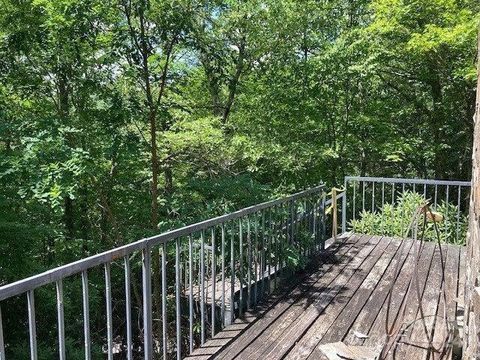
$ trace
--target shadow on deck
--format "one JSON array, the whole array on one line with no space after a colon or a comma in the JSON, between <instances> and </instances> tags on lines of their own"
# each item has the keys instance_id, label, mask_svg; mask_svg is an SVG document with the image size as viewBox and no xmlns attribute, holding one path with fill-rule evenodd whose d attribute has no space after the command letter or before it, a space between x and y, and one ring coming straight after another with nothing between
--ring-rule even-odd
<instances>
[{"instance_id":1,"label":"shadow on deck","mask_svg":"<svg viewBox=\"0 0 480 360\"><path fill-rule=\"evenodd\" d=\"M389 359L431 359L432 355L427 348L427 342L422 323L414 320L419 318L417 297L414 291L407 292L408 285L414 266L414 240L408 240L403 250L399 239L362 235L353 235L333 244L317 260L311 272L295 275L288 288L273 295L220 332L191 354L187 359L327 359L320 348L324 344L342 341L348 345L363 345L379 349L386 341L385 321L389 288L394 278L397 264L402 267L396 280L391 303L390 319L400 312L404 314L401 322L405 324L401 339L390 350ZM441 245L445 261L446 306L440 298L442 275L440 248L434 243L426 243L419 262L418 277L427 327L437 346L442 343L447 333L447 327L442 317L445 310L450 323L456 324L456 319L463 315L464 247L449 245ZM441 358L453 358L451 350Z\"/></svg>"}]
</instances>

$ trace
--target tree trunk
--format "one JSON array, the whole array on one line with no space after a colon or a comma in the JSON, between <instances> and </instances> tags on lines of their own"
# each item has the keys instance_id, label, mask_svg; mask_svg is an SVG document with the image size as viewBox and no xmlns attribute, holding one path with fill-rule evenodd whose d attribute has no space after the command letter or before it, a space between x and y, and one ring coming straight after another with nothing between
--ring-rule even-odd
<instances>
[{"instance_id":1,"label":"tree trunk","mask_svg":"<svg viewBox=\"0 0 480 360\"><path fill-rule=\"evenodd\" d=\"M443 100L442 91L442 87L439 76L436 72L436 65L432 63L430 71L433 77L430 83L433 104L433 108L431 122L431 129L433 133L435 145L434 147L435 151L434 160L435 178L440 179L444 178L446 165L441 144L442 144L444 136L442 129L444 121L444 114L442 104Z\"/></svg>"},{"instance_id":2,"label":"tree trunk","mask_svg":"<svg viewBox=\"0 0 480 360\"><path fill-rule=\"evenodd\" d=\"M66 126L69 115L69 90L65 66L61 66L58 76L58 96L59 102L58 113L64 124ZM65 235L68 240L73 240L75 235L74 206L73 201L68 194L64 198L64 214L63 218L65 229ZM70 147L74 148L74 142L71 134L67 133L66 138L67 143Z\"/></svg>"},{"instance_id":3,"label":"tree trunk","mask_svg":"<svg viewBox=\"0 0 480 360\"><path fill-rule=\"evenodd\" d=\"M222 123L226 124L228 120L235 98L239 81L244 69L245 53L246 49L246 40L243 36L239 45L239 52L237 60L234 74L229 84L228 89L228 97L225 105L224 112L222 118Z\"/></svg>"},{"instance_id":4,"label":"tree trunk","mask_svg":"<svg viewBox=\"0 0 480 360\"><path fill-rule=\"evenodd\" d=\"M479 28L477 58L478 63L477 68L477 85L476 108L474 122L473 156L472 175L472 187L470 199L469 218L469 229L467 241L467 256L465 288L465 306L464 329L463 360L480 359L480 26Z\"/></svg>"}]
</instances>

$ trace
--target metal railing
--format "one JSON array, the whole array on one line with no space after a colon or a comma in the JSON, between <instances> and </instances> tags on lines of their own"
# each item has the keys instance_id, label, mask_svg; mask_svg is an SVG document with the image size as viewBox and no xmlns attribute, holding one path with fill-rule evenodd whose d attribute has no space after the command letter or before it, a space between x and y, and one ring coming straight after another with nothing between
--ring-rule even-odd
<instances>
[{"instance_id":1,"label":"metal railing","mask_svg":"<svg viewBox=\"0 0 480 360\"><path fill-rule=\"evenodd\" d=\"M267 202L148 238L68 264L34 276L0 287L0 360L9 360L15 344L11 343L5 318L10 318L10 325L19 314L12 314L10 309L26 309L25 333L31 359L37 359L41 345L37 343L39 324L43 316L35 302L39 297L43 305L48 299L47 292L52 291L50 298L56 302L56 340L46 339L52 342L59 359L64 360L67 355L66 339L71 338L87 360L91 359L94 346L110 360L117 354L129 360L140 357L151 360L157 354L164 359L175 357L181 359L247 310L256 306L259 301L277 288L280 278L290 265L289 260L293 253L305 258L324 248L327 231L325 209L333 200L327 200L323 185L284 198ZM97 321L100 307L105 324L91 323L90 316L95 311ZM66 305L71 305L67 312L76 320L65 323ZM336 196L346 204L344 192ZM78 299L72 293L78 286ZM90 305L95 294L95 309ZM80 302L76 308L72 304L76 301ZM70 314L76 309L78 314Z\"/></svg>"},{"instance_id":2,"label":"metal railing","mask_svg":"<svg viewBox=\"0 0 480 360\"><path fill-rule=\"evenodd\" d=\"M347 176L344 181L345 195L342 200L342 232L346 232L348 225L357 220L367 213L372 214L380 214L382 218L388 216L384 210L388 204L391 212L408 193L418 194L424 199L430 201L433 210L441 209L444 213L444 222L453 233L455 243L462 242L460 228L465 222L468 212L468 206L471 183L466 181L437 180L371 177L361 177ZM384 232L383 223L381 218L380 231ZM408 221L405 220L404 229L408 226Z\"/></svg>"}]
</instances>

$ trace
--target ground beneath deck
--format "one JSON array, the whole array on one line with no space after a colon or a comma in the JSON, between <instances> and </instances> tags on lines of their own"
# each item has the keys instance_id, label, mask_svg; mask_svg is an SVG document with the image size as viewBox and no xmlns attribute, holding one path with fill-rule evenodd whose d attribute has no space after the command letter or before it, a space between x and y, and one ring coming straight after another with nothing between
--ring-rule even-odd
<instances>
[{"instance_id":1,"label":"ground beneath deck","mask_svg":"<svg viewBox=\"0 0 480 360\"><path fill-rule=\"evenodd\" d=\"M420 317L416 293L412 291L406 296L408 283L414 268L414 249L417 243L409 239L402 250L401 240L377 236L353 235L333 244L317 261L318 265L310 273L298 275L289 289L271 297L263 304L236 321L195 351L188 359L327 359L320 348L324 344L341 341L349 345L363 345L379 349L385 342L385 323L388 293L398 262L401 269L395 283L390 311L390 320L399 312L404 314L402 323L410 324L403 333L402 340L390 348L389 359L433 359L432 354L426 349L427 341L421 321L414 321ZM454 322L463 309L464 249L458 246L442 245L442 251L445 261L446 306L440 296L442 273L440 250L434 243L426 243L420 258L418 271L419 287L422 294L426 324L437 346L442 343L447 333L447 328L442 318L445 308L449 321ZM451 352L441 358L451 358ZM439 355L435 354L434 359L440 359Z\"/></svg>"}]
</instances>

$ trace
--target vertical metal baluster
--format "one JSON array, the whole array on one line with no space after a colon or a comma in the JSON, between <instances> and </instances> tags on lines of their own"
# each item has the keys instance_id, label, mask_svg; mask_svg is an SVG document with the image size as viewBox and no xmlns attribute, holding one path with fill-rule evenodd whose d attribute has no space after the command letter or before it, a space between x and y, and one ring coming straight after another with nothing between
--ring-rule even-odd
<instances>
[{"instance_id":1,"label":"vertical metal baluster","mask_svg":"<svg viewBox=\"0 0 480 360\"><path fill-rule=\"evenodd\" d=\"M402 234L406 233L405 232L404 230L405 222L405 216L409 216L406 214L401 217L401 224ZM402 199L404 198L405 192L405 183L402 183Z\"/></svg>"},{"instance_id":2,"label":"vertical metal baluster","mask_svg":"<svg viewBox=\"0 0 480 360\"><path fill-rule=\"evenodd\" d=\"M252 248L252 253L254 264L254 273L255 281L253 306L255 307L257 302L258 290L258 236L258 212L252 215L254 215L254 244Z\"/></svg>"},{"instance_id":3,"label":"vertical metal baluster","mask_svg":"<svg viewBox=\"0 0 480 360\"><path fill-rule=\"evenodd\" d=\"M125 307L126 313L127 347L127 359L132 360L133 358L132 350L133 345L132 330L131 302L131 272L129 258L130 257L126 256L124 258L125 295L126 302Z\"/></svg>"},{"instance_id":4,"label":"vertical metal baluster","mask_svg":"<svg viewBox=\"0 0 480 360\"><path fill-rule=\"evenodd\" d=\"M265 259L266 263L265 263L268 270L267 280L268 290L268 294L270 294L271 290L271 265L272 257L271 248L272 226L272 207L268 207L268 219L269 217L268 224L267 237L266 254Z\"/></svg>"},{"instance_id":5,"label":"vertical metal baluster","mask_svg":"<svg viewBox=\"0 0 480 360\"><path fill-rule=\"evenodd\" d=\"M363 183L362 196L362 211L365 211L365 193L366 183L365 181L361 182ZM332 200L333 202L333 199Z\"/></svg>"},{"instance_id":6,"label":"vertical metal baluster","mask_svg":"<svg viewBox=\"0 0 480 360\"><path fill-rule=\"evenodd\" d=\"M222 288L221 309L221 327L223 328L225 325L225 223L221 223L221 268L222 275L221 273Z\"/></svg>"},{"instance_id":7,"label":"vertical metal baluster","mask_svg":"<svg viewBox=\"0 0 480 360\"><path fill-rule=\"evenodd\" d=\"M314 232L314 228L313 223L314 219L313 217L314 205L313 201L314 200L309 197L308 196L307 203L307 222L306 227L307 225L307 240L308 238L307 247L307 255L310 256L312 252L312 240Z\"/></svg>"},{"instance_id":8,"label":"vertical metal baluster","mask_svg":"<svg viewBox=\"0 0 480 360\"><path fill-rule=\"evenodd\" d=\"M278 208L276 204L273 209L274 215L273 213L272 234L272 247L273 247L272 251L274 255L274 270L273 274L274 288L273 290L275 291L277 287L278 266L278 245L277 236L278 228L277 230L278 224Z\"/></svg>"},{"instance_id":9,"label":"vertical metal baluster","mask_svg":"<svg viewBox=\"0 0 480 360\"><path fill-rule=\"evenodd\" d=\"M313 240L312 254L316 253L318 249L317 247L318 241L318 215L319 201L317 196L316 195L318 194L314 194L312 200L312 212L313 222L312 226L313 226L312 230Z\"/></svg>"},{"instance_id":10,"label":"vertical metal baluster","mask_svg":"<svg viewBox=\"0 0 480 360\"><path fill-rule=\"evenodd\" d=\"M413 183L413 191L415 194L416 190L416 185L417 184Z\"/></svg>"},{"instance_id":11,"label":"vertical metal baluster","mask_svg":"<svg viewBox=\"0 0 480 360\"><path fill-rule=\"evenodd\" d=\"M212 284L211 289L212 293L211 300L212 298L211 315L211 334L212 338L214 337L215 333L215 324L216 318L215 314L216 308L215 296L216 286L216 258L215 253L216 249L215 238L215 230L212 226L211 233L212 258L212 269L211 267Z\"/></svg>"},{"instance_id":12,"label":"vertical metal baluster","mask_svg":"<svg viewBox=\"0 0 480 360\"><path fill-rule=\"evenodd\" d=\"M435 184L434 200L434 207L435 211L437 207L437 200L438 186L436 185Z\"/></svg>"},{"instance_id":13,"label":"vertical metal baluster","mask_svg":"<svg viewBox=\"0 0 480 360\"><path fill-rule=\"evenodd\" d=\"M167 327L167 272L166 268L167 254L167 245L165 241L162 245L161 269L162 281L162 319L163 351L163 355L164 359L167 359L168 348Z\"/></svg>"},{"instance_id":14,"label":"vertical metal baluster","mask_svg":"<svg viewBox=\"0 0 480 360\"><path fill-rule=\"evenodd\" d=\"M460 221L461 203L461 187L459 184L458 189L458 196L457 209L457 213L456 232L456 242L458 242L459 238L459 225Z\"/></svg>"},{"instance_id":15,"label":"vertical metal baluster","mask_svg":"<svg viewBox=\"0 0 480 360\"><path fill-rule=\"evenodd\" d=\"M240 290L239 299L239 316L241 317L243 313L243 290L244 284L243 263L243 231L242 220L240 217L239 222L239 260L240 287L239 292Z\"/></svg>"},{"instance_id":16,"label":"vertical metal baluster","mask_svg":"<svg viewBox=\"0 0 480 360\"><path fill-rule=\"evenodd\" d=\"M321 250L325 250L326 230L326 196L325 192L322 193L321 206L321 218L322 216L321 225Z\"/></svg>"},{"instance_id":17,"label":"vertical metal baluster","mask_svg":"<svg viewBox=\"0 0 480 360\"><path fill-rule=\"evenodd\" d=\"M306 239L304 252L306 258L309 254L310 246L310 235L309 237L311 225L310 219L311 221L310 214L310 205L308 197L306 197L305 200L304 217L305 215L304 224L304 231Z\"/></svg>"},{"instance_id":18,"label":"vertical metal baluster","mask_svg":"<svg viewBox=\"0 0 480 360\"><path fill-rule=\"evenodd\" d=\"M321 235L322 223L322 217L321 219L322 214L321 210L322 204L322 197L323 191L321 194L320 192L320 197L316 198L316 235L315 250L317 251L321 250L321 245L322 239Z\"/></svg>"},{"instance_id":19,"label":"vertical metal baluster","mask_svg":"<svg viewBox=\"0 0 480 360\"><path fill-rule=\"evenodd\" d=\"M357 183L355 180L353 183L353 198L352 200L353 204L352 203L353 220L357 219L356 218L356 187Z\"/></svg>"},{"instance_id":20,"label":"vertical metal baluster","mask_svg":"<svg viewBox=\"0 0 480 360\"><path fill-rule=\"evenodd\" d=\"M391 227L392 232L388 235L395 236L393 225L395 219L394 218L395 213L394 212L395 194L395 183L392 183L392 191L391 198L392 196L391 203L391 209L390 213L391 219L392 221L389 223L392 224Z\"/></svg>"},{"instance_id":21,"label":"vertical metal baluster","mask_svg":"<svg viewBox=\"0 0 480 360\"><path fill-rule=\"evenodd\" d=\"M323 233L322 235L323 227L323 212L322 208L323 204L323 196L325 193L325 191L321 191L319 199L318 197L318 207L317 212L318 210L317 221L317 245L316 249L321 251L323 247L322 245L323 241Z\"/></svg>"},{"instance_id":22,"label":"vertical metal baluster","mask_svg":"<svg viewBox=\"0 0 480 360\"><path fill-rule=\"evenodd\" d=\"M395 202L395 183L392 183L391 201L391 205L393 206Z\"/></svg>"},{"instance_id":23,"label":"vertical metal baluster","mask_svg":"<svg viewBox=\"0 0 480 360\"><path fill-rule=\"evenodd\" d=\"M37 340L36 329L35 310L34 289L27 292L28 313L29 333L30 351L31 357L30 355L31 360L37 360Z\"/></svg>"},{"instance_id":24,"label":"vertical metal baluster","mask_svg":"<svg viewBox=\"0 0 480 360\"><path fill-rule=\"evenodd\" d=\"M6 360L5 353L5 348L3 331L2 312L0 306L0 360Z\"/></svg>"},{"instance_id":25,"label":"vertical metal baluster","mask_svg":"<svg viewBox=\"0 0 480 360\"><path fill-rule=\"evenodd\" d=\"M381 227L382 235L385 235L384 230L384 223L385 219L384 218L385 214L384 212L385 194L385 182L382 182L382 195L381 216Z\"/></svg>"},{"instance_id":26,"label":"vertical metal baluster","mask_svg":"<svg viewBox=\"0 0 480 360\"><path fill-rule=\"evenodd\" d=\"M91 360L91 346L90 333L89 310L89 292L88 279L88 275L87 271L83 271L81 276L82 282L82 294L83 312L84 342L85 360ZM132 359L127 359L130 360Z\"/></svg>"},{"instance_id":27,"label":"vertical metal baluster","mask_svg":"<svg viewBox=\"0 0 480 360\"><path fill-rule=\"evenodd\" d=\"M347 189L348 185L346 180L344 179L343 189L342 204L342 233L343 235L346 231L347 219Z\"/></svg>"},{"instance_id":28,"label":"vertical metal baluster","mask_svg":"<svg viewBox=\"0 0 480 360\"><path fill-rule=\"evenodd\" d=\"M424 190L423 193L425 200L427 196L427 185L425 182L424 186Z\"/></svg>"},{"instance_id":29,"label":"vertical metal baluster","mask_svg":"<svg viewBox=\"0 0 480 360\"><path fill-rule=\"evenodd\" d=\"M447 185L446 188L446 209L444 226L445 236L448 234L449 218L449 185ZM447 240L449 239L444 239Z\"/></svg>"},{"instance_id":30,"label":"vertical metal baluster","mask_svg":"<svg viewBox=\"0 0 480 360\"><path fill-rule=\"evenodd\" d=\"M372 199L371 210L373 214L375 211L375 182L372 182Z\"/></svg>"},{"instance_id":31,"label":"vertical metal baluster","mask_svg":"<svg viewBox=\"0 0 480 360\"><path fill-rule=\"evenodd\" d=\"M181 345L181 317L180 296L181 282L180 263L181 265L180 257L181 245L180 243L181 239L177 237L176 242L175 264L176 278L175 290L176 304L176 344L177 360L181 360L182 357L181 352L182 343Z\"/></svg>"},{"instance_id":32,"label":"vertical metal baluster","mask_svg":"<svg viewBox=\"0 0 480 360\"><path fill-rule=\"evenodd\" d=\"M205 283L205 267L204 269L205 261L205 256L204 252L205 246L205 240L204 229L201 232L201 238L200 261L200 271L201 293L201 309L200 307L201 313L201 346L205 341L205 287L204 289Z\"/></svg>"},{"instance_id":33,"label":"vertical metal baluster","mask_svg":"<svg viewBox=\"0 0 480 360\"><path fill-rule=\"evenodd\" d=\"M308 219L308 234L309 240L308 245L308 254L309 256L313 253L314 235L315 233L314 228L315 230L314 223L314 216L315 206L314 199L309 197L308 202L309 206Z\"/></svg>"},{"instance_id":34,"label":"vertical metal baluster","mask_svg":"<svg viewBox=\"0 0 480 360\"><path fill-rule=\"evenodd\" d=\"M105 288L106 304L107 326L107 343L108 349L107 347L108 360L113 360L113 328L112 305L111 284L110 267L110 263L106 263L104 267L105 277Z\"/></svg>"},{"instance_id":35,"label":"vertical metal baluster","mask_svg":"<svg viewBox=\"0 0 480 360\"><path fill-rule=\"evenodd\" d=\"M235 290L235 261L234 252L235 226L235 222L231 222L231 237L230 252L231 250L230 259L231 277L230 282L231 280L230 289L230 323L234 323L233 322L235 318L235 304L234 300Z\"/></svg>"},{"instance_id":36,"label":"vertical metal baluster","mask_svg":"<svg viewBox=\"0 0 480 360\"><path fill-rule=\"evenodd\" d=\"M282 257L282 248L283 240L288 241L289 228L288 225L288 214L285 213L285 204L280 204L277 209L277 214L275 218L275 229L276 227L275 237L277 257L276 265L277 269L277 276L275 280L275 288L281 279L279 278L283 260ZM283 230L285 227L285 233ZM278 218L280 215L280 219Z\"/></svg>"},{"instance_id":37,"label":"vertical metal baluster","mask_svg":"<svg viewBox=\"0 0 480 360\"><path fill-rule=\"evenodd\" d=\"M202 284L201 275L202 271L201 252L201 243L199 246L198 252L199 260L198 258L197 269L197 280L198 284L197 289L198 289L197 294L198 299L200 299L200 303L201 303L202 295Z\"/></svg>"},{"instance_id":38,"label":"vertical metal baluster","mask_svg":"<svg viewBox=\"0 0 480 360\"><path fill-rule=\"evenodd\" d=\"M265 253L265 212L263 209L261 212L262 215L261 219L262 223L261 234L261 242L260 263L260 269L261 289L261 298L263 298L265 294L265 272L266 268Z\"/></svg>"},{"instance_id":39,"label":"vertical metal baluster","mask_svg":"<svg viewBox=\"0 0 480 360\"><path fill-rule=\"evenodd\" d=\"M300 222L300 234L302 238L302 239L299 239L300 249L301 247L301 252L304 258L306 257L306 249L307 249L305 241L303 240L303 235L305 232L306 228L307 210L307 206L306 201L307 200L303 199L302 206Z\"/></svg>"},{"instance_id":40,"label":"vertical metal baluster","mask_svg":"<svg viewBox=\"0 0 480 360\"><path fill-rule=\"evenodd\" d=\"M189 349L190 355L193 351L193 244L192 235L189 235L188 240L189 238L189 260L188 258L189 266Z\"/></svg>"},{"instance_id":41,"label":"vertical metal baluster","mask_svg":"<svg viewBox=\"0 0 480 360\"><path fill-rule=\"evenodd\" d=\"M1 306L0 308L0 360L6 360L5 351L5 347L3 331L2 313Z\"/></svg>"},{"instance_id":42,"label":"vertical metal baluster","mask_svg":"<svg viewBox=\"0 0 480 360\"><path fill-rule=\"evenodd\" d=\"M252 268L251 270L252 264L252 251L251 234L251 230L250 217L251 216L247 215L247 256L248 260L247 275L247 309L250 309L251 305L251 284Z\"/></svg>"},{"instance_id":43,"label":"vertical metal baluster","mask_svg":"<svg viewBox=\"0 0 480 360\"><path fill-rule=\"evenodd\" d=\"M149 360L153 358L152 328L152 295L151 272L151 249L148 247L142 251L142 278L143 306L144 348L144 359Z\"/></svg>"},{"instance_id":44,"label":"vertical metal baluster","mask_svg":"<svg viewBox=\"0 0 480 360\"><path fill-rule=\"evenodd\" d=\"M307 258L309 254L310 246L310 239L309 235L310 231L310 205L308 199L308 197L305 197L304 204L305 205L304 210L304 223L303 230L306 241L304 243L304 254L305 258Z\"/></svg>"},{"instance_id":45,"label":"vertical metal baluster","mask_svg":"<svg viewBox=\"0 0 480 360\"><path fill-rule=\"evenodd\" d=\"M280 226L278 232L278 254L279 272L279 276L276 280L280 282L280 275L283 275L284 267L284 261L283 257L284 253L284 247L288 245L290 231L289 228L289 218L290 210L286 208L287 204L283 202L280 206Z\"/></svg>"},{"instance_id":46,"label":"vertical metal baluster","mask_svg":"<svg viewBox=\"0 0 480 360\"><path fill-rule=\"evenodd\" d=\"M290 244L293 245L294 241L298 240L295 238L296 232L296 209L295 207L296 205L293 199L290 203L291 216L290 223L291 221L291 225L290 232L291 230L290 240Z\"/></svg>"},{"instance_id":47,"label":"vertical metal baluster","mask_svg":"<svg viewBox=\"0 0 480 360\"><path fill-rule=\"evenodd\" d=\"M65 360L66 357L65 352L65 339L64 316L64 311L63 288L63 284L62 280L58 280L56 283L57 307L58 329L59 353L59 360Z\"/></svg>"},{"instance_id":48,"label":"vertical metal baluster","mask_svg":"<svg viewBox=\"0 0 480 360\"><path fill-rule=\"evenodd\" d=\"M315 254L317 250L317 227L318 223L317 220L318 200L316 192L315 194L312 194L311 203L311 213L312 217L311 232L311 239L312 243L311 250L310 254Z\"/></svg>"}]
</instances>

